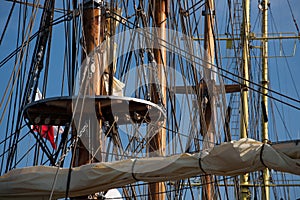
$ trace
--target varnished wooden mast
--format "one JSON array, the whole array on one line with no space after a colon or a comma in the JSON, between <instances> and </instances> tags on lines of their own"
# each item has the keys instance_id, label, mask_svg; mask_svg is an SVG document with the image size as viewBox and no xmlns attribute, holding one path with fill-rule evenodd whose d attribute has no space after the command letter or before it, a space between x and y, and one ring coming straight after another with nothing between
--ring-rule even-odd
<instances>
[{"instance_id":1,"label":"varnished wooden mast","mask_svg":"<svg viewBox=\"0 0 300 200\"><path fill-rule=\"evenodd\" d=\"M161 103L164 105L166 105L166 80L165 67L167 62L166 57L166 51L164 47L159 44L163 41L161 40L166 40L166 36L167 16L166 12L167 6L167 0L153 0L150 2L153 10L154 26L158 28L154 34L156 34L159 39L154 42L156 42L154 50L153 49L154 54L154 58L157 63L158 77L161 87L161 94L162 92L161 102L157 99L153 101L158 101L155 103ZM151 152L156 152L156 156L165 156L166 140L166 129L162 128L154 137L150 142L149 150L151 154ZM149 199L154 200L160 200L165 199L165 184L162 182L156 183L149 184ZM163 127L165 127L166 123L164 120Z\"/></svg>"},{"instance_id":2,"label":"varnished wooden mast","mask_svg":"<svg viewBox=\"0 0 300 200\"><path fill-rule=\"evenodd\" d=\"M83 22L83 34L82 39L82 63L90 53L98 46L102 43L104 39L105 24L105 16L96 1L84 1L82 18ZM98 124L90 123L88 128L90 133L89 143L90 141L94 146L100 148L98 151L97 158L98 159L94 158L94 152L89 152L79 138L75 156L73 166L79 166L97 161L102 161L102 157L101 155L102 149L101 142L102 144L101 137L103 136L102 132L102 120L99 120ZM101 73L99 70L101 63L95 62L95 70L92 74L92 76L89 80L85 78L84 85L88 81L87 85L88 85L87 91L80 91L81 95L100 95L104 94L105 88L102 81ZM81 72L81 77L85 76L83 71L91 69L85 69L85 67L82 67ZM71 199L87 199L87 195L82 197L76 197ZM97 130L99 133L95 134Z\"/></svg>"},{"instance_id":3,"label":"varnished wooden mast","mask_svg":"<svg viewBox=\"0 0 300 200\"><path fill-rule=\"evenodd\" d=\"M215 86L215 79L216 73L212 73L216 70L214 69L215 59L215 46L213 29L214 27L214 0L207 0L205 8L205 23L204 44L204 48L207 56L206 60L208 64L207 64L206 68L207 68L204 72L205 78L207 82L206 84L210 84L209 88L214 90ZM206 127L201 129L205 131L203 133L204 140L203 147L204 149L212 147L214 143L214 133L213 126L210 125L214 123L214 117L215 113L214 108L215 100L213 96L209 96L209 101L204 113L205 123ZM213 183L214 179L212 175L205 175L204 180L203 192L202 193L202 198L209 200L214 199L214 187Z\"/></svg>"},{"instance_id":4,"label":"varnished wooden mast","mask_svg":"<svg viewBox=\"0 0 300 200\"><path fill-rule=\"evenodd\" d=\"M92 1L86 1L83 7L83 26L82 49L82 62L86 57L86 56L94 50L98 46L103 42L104 38L103 34L105 30L105 16L101 14L101 8L96 6L98 5ZM100 95L104 93L104 88L101 83L101 75L98 67L95 67L95 71L92 75L92 78L90 79L88 84L89 86L87 94L92 95ZM75 162L75 166L79 166L93 161L92 157L88 151L79 139L79 146L77 150ZM102 122L99 120L99 127L102 127ZM83 78L84 69L82 69L81 72ZM97 128L93 128L97 130L102 130ZM100 141L98 141L100 146ZM94 127L89 127L92 128Z\"/></svg>"},{"instance_id":5,"label":"varnished wooden mast","mask_svg":"<svg viewBox=\"0 0 300 200\"><path fill-rule=\"evenodd\" d=\"M82 19L83 23L82 46L82 63L90 53L98 46L104 41L105 24L105 16L102 12L102 10L97 2L92 0L90 1L84 1ZM80 138L79 138L74 161L72 166L79 166L97 161L102 161L101 153L103 148L101 144L104 142L100 139L103 135L101 131L102 131L102 120L100 120L95 124L90 122L88 129L91 137L90 142L93 142L95 147L99 147L97 157L95 158L94 152L89 152L84 145ZM101 64L96 61L95 66L94 72L89 71L92 69L85 69L90 66L82 66L81 73L81 77L84 78L83 85L88 85L87 90L82 89L80 92L82 96L87 95L101 95L105 94L105 88L102 79L102 74L100 70ZM90 80L84 77L86 72L90 72L91 76ZM87 195L82 197L76 197L71 199L87 199ZM100 132L97 135L96 131Z\"/></svg>"}]
</instances>

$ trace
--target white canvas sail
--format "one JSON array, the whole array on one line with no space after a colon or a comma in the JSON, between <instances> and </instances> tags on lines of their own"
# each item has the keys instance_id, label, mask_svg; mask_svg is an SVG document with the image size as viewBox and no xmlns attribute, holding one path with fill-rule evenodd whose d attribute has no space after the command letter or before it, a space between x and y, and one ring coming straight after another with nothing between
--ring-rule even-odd
<instances>
[{"instance_id":1,"label":"white canvas sail","mask_svg":"<svg viewBox=\"0 0 300 200\"><path fill-rule=\"evenodd\" d=\"M273 146L250 139L241 139L241 140L221 144L209 150L198 153L192 154L185 153L168 157L155 157L144 159L133 159L118 161L110 163L98 163L72 168L70 184L70 196L80 196L123 186L137 181L152 182L170 180L177 180L202 174L211 174L228 176L232 176L254 171L261 170L266 166L271 169L300 175L300 145L296 143L292 143L281 145ZM64 197L67 185L69 169L43 166L31 167L13 170L6 174L0 177L0 199L10 199L23 198L32 199L36 198L40 199L44 198L48 199L52 191L55 198Z\"/></svg>"}]
</instances>

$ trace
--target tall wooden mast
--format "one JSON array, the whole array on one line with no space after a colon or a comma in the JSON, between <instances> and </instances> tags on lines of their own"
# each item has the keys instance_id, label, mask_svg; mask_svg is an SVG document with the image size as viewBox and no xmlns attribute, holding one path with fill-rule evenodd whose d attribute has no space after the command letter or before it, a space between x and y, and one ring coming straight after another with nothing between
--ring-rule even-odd
<instances>
[{"instance_id":1,"label":"tall wooden mast","mask_svg":"<svg viewBox=\"0 0 300 200\"><path fill-rule=\"evenodd\" d=\"M161 45L162 41L166 41L167 12L166 14L167 4L167 0L151 0L151 6L153 10L153 16L154 18L153 25L159 29L154 30L157 35L158 40L155 41L154 47L158 47L153 50L155 60L157 64L158 72L158 78L160 82L162 95L161 99L152 99L157 103L161 103L166 106L166 75L165 73L167 61L166 56L166 52L165 48ZM166 140L166 129L162 127L158 132L151 140L149 150L151 152L156 152L156 156L165 156ZM154 200L158 200L165 199L165 184L162 182L156 183L149 184L149 199ZM163 121L163 127L167 126L166 125L166 121Z\"/></svg>"},{"instance_id":2,"label":"tall wooden mast","mask_svg":"<svg viewBox=\"0 0 300 200\"><path fill-rule=\"evenodd\" d=\"M99 1L95 0L85 0L83 4L82 23L83 23L82 46L82 63L93 50L102 43L104 39L105 23L105 17L102 13L100 6ZM104 88L101 83L101 75L98 67L95 67L94 72L86 68L88 66L83 66L81 70L81 77L84 85L88 85L87 90L86 91L84 86L79 92L81 96L88 95L99 95L103 94ZM100 157L94 158L91 151L90 153L83 143L83 141L79 137L74 157L73 166L80 166L89 163L102 160L101 153L99 153ZM102 122L100 119L98 124L89 123L88 131L89 131L90 138L88 138L89 142L98 147L101 148L101 138L102 134L101 132ZM80 197L75 197L71 199L87 199L87 196ZM87 74L91 74L90 80L85 78ZM96 132L97 130L101 131L97 134ZM75 127L73 127L73 131L75 131ZM100 148L100 152L102 152Z\"/></svg>"},{"instance_id":3,"label":"tall wooden mast","mask_svg":"<svg viewBox=\"0 0 300 200\"><path fill-rule=\"evenodd\" d=\"M268 96L267 98L269 81L268 78L268 39L264 39L263 41L262 39L262 83L261 81L262 89L262 100L261 104L262 110L262 118L261 122L262 132L262 139L264 143L268 143ZM269 0L264 0L261 2L262 6L262 34L263 38L267 38L268 34L268 12ZM262 199L265 200L269 200L270 198L269 177L269 171L266 167L263 171L263 178Z\"/></svg>"},{"instance_id":4,"label":"tall wooden mast","mask_svg":"<svg viewBox=\"0 0 300 200\"><path fill-rule=\"evenodd\" d=\"M86 56L94 50L98 46L103 42L104 38L103 34L105 30L105 15L102 15L101 10L97 1L89 0L84 1L83 10L83 25L82 48L82 62L86 57ZM99 69L98 67L95 67L95 70L88 84L89 86L87 94L92 95L99 95L103 94L103 88L100 83L101 79ZM79 166L93 161L90 153L82 143L80 139L78 144L76 156L74 165ZM100 119L99 124L100 129L95 127L95 130L101 130L102 123ZM83 78L85 69L81 69L82 76ZM89 127L91 132L92 127ZM100 147L100 139L97 143L99 142ZM90 70L89 68L85 70Z\"/></svg>"},{"instance_id":5,"label":"tall wooden mast","mask_svg":"<svg viewBox=\"0 0 300 200\"><path fill-rule=\"evenodd\" d=\"M243 85L241 93L241 97L240 120L240 138L247 138L248 136L248 126L249 112L248 103L249 101L248 96L249 76L249 67L248 67L250 62L249 57L249 44L250 22L250 2L249 0L245 0L242 5L243 11L243 21L241 31L241 41L243 49L242 52L242 57L241 76L243 79L242 81ZM249 182L249 174L245 174L240 176L241 192L241 199L243 200L250 199L251 194L248 186Z\"/></svg>"},{"instance_id":6,"label":"tall wooden mast","mask_svg":"<svg viewBox=\"0 0 300 200\"><path fill-rule=\"evenodd\" d=\"M209 87L207 88L214 90L215 84L215 78L216 76L214 67L215 61L215 41L214 34L213 30L215 22L214 15L215 10L214 7L214 0L206 0L206 4L204 13L205 15L205 21L204 44L204 49L206 53L206 58L207 64L206 69L204 73L205 78ZM214 108L215 102L214 96L210 94L209 99L209 106L205 110L205 123L206 127L204 129L203 135L204 139L203 148L206 149L212 147L214 144L214 127L210 125L214 122L215 112ZM213 175L205 175L205 183L203 187L203 191L202 195L203 199L214 199L214 194Z\"/></svg>"}]
</instances>

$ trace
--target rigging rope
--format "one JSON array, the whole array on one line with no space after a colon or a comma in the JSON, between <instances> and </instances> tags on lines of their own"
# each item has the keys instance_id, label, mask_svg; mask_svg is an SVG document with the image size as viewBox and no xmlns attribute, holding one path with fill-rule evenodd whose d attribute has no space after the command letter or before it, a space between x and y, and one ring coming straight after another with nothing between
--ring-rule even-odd
<instances>
[{"instance_id":1,"label":"rigging rope","mask_svg":"<svg viewBox=\"0 0 300 200\"><path fill-rule=\"evenodd\" d=\"M217 68L219 70L228 74L232 75L232 76L244 81L246 81L253 85L258 87L261 89L267 89L268 91L273 93L277 95L285 98L295 102L300 103L300 100L294 98L287 95L281 93L269 88L265 88L261 86L262 85L249 80L247 80L240 76L218 66L211 63L208 63L208 64L213 66ZM164 44L160 45L168 50L170 50L168 46L169 46L184 53L188 55L205 63L207 63L208 62L201 58L191 54L188 51L184 50L181 49L167 41L160 39L158 40L164 41L162 42L168 45L162 45ZM268 97L286 105L294 108L298 110L300 110L300 107L286 102L279 99L275 97L269 96ZM240 82L233 79L223 74L221 74L221 76L234 82L237 83L241 84ZM255 89L249 86L247 88L259 93L262 94L259 89ZM212 69L212 73L218 73L217 71L213 71ZM122 23L122 21L115 18L117 20L121 23ZM126 26L131 29L133 29L129 26ZM152 33L148 32L146 33L152 35L150 34Z\"/></svg>"},{"instance_id":2,"label":"rigging rope","mask_svg":"<svg viewBox=\"0 0 300 200\"><path fill-rule=\"evenodd\" d=\"M300 33L298 25L293 12L292 9L291 4L290 6L290 2L291 1L287 0L288 5L290 10L290 12L292 16L294 24L299 36L300 36Z\"/></svg>"},{"instance_id":3,"label":"rigging rope","mask_svg":"<svg viewBox=\"0 0 300 200\"><path fill-rule=\"evenodd\" d=\"M0 46L1 44L3 39L9 23L14 9L16 2L17 1L14 1L10 10L8 17L6 21L6 23L1 35L0 40Z\"/></svg>"}]
</instances>

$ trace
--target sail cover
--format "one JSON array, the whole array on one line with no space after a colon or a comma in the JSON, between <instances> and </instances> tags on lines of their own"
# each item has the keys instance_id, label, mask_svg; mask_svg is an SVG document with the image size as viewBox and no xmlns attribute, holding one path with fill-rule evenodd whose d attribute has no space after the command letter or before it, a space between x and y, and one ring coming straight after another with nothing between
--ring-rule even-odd
<instances>
[{"instance_id":1,"label":"sail cover","mask_svg":"<svg viewBox=\"0 0 300 200\"><path fill-rule=\"evenodd\" d=\"M223 143L207 150L192 154L187 153L166 157L155 157L139 159L131 159L106 163L95 163L73 168L72 167L71 176L69 184L69 196L77 196L91 194L97 192L119 187L138 181L151 182L156 182L168 180L176 180L203 174L212 174L226 176L231 176L243 174L249 172L261 170L267 167L274 170L300 175L300 144L297 142L292 142L274 145L265 144L251 139L240 139L242 140ZM19 169L15 169L0 177L0 199L49 199L52 192L52 198L64 197L68 183L68 177L69 169L63 168L44 166L35 166Z\"/></svg>"}]
</instances>

